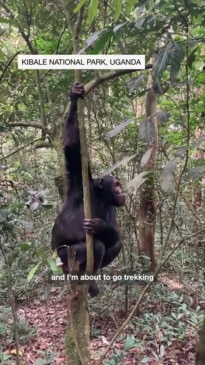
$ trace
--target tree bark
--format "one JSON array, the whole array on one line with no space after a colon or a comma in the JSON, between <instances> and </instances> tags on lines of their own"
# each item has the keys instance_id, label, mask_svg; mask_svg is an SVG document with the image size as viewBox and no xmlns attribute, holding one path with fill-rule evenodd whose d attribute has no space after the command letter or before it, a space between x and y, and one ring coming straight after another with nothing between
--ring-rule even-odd
<instances>
[{"instance_id":1,"label":"tree bark","mask_svg":"<svg viewBox=\"0 0 205 365\"><path fill-rule=\"evenodd\" d=\"M196 365L205 365L205 318L202 325L202 326L199 333L199 341L197 346L196 359Z\"/></svg>"},{"instance_id":2,"label":"tree bark","mask_svg":"<svg viewBox=\"0 0 205 365\"><path fill-rule=\"evenodd\" d=\"M156 266L156 263L154 249L155 228L156 214L156 204L155 199L154 184L155 178L154 171L156 163L156 159L158 148L158 128L156 114L157 101L156 96L151 86L151 82L152 80L150 75L148 82L148 87L149 89L146 96L146 118L150 118L149 119L148 123L151 123L154 127L154 138L152 143L147 143L146 150L152 149L149 159L143 167L143 171L150 171L146 180L140 189L140 202L139 225L139 251L140 255L144 255L149 257L151 263L150 268L153 272Z\"/></svg>"},{"instance_id":3,"label":"tree bark","mask_svg":"<svg viewBox=\"0 0 205 365\"><path fill-rule=\"evenodd\" d=\"M90 361L90 324L87 295L89 284L85 284L79 285L79 283L71 283L71 297L69 305L69 319L67 325L67 330L65 342L66 342L66 350L69 357L68 365L88 365ZM90 184L88 171L89 161L86 139L86 135L83 117L83 108L82 99L78 99L78 121L80 140L81 153L82 171L83 195L84 207L84 214L86 218L91 218L90 193ZM83 21L83 16L84 8L82 7L77 15L77 19L75 23L73 21L73 1L61 0L73 35L73 54L77 54L79 50L79 39ZM86 271L87 273L91 274L93 270L93 264L94 260L93 251L93 239L92 235L86 233L87 260ZM78 272L78 268L76 267L75 254L69 249L68 267L71 272ZM80 82L81 75L80 70L75 70L75 81Z\"/></svg>"}]
</instances>

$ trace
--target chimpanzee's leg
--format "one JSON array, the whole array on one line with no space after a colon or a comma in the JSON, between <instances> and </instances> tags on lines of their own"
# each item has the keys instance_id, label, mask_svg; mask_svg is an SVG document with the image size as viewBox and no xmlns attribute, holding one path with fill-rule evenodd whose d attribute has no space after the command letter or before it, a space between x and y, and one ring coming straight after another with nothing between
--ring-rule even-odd
<instances>
[{"instance_id":1,"label":"chimpanzee's leg","mask_svg":"<svg viewBox=\"0 0 205 365\"><path fill-rule=\"evenodd\" d=\"M62 261L64 265L64 269L63 269L66 274L69 272L68 265L68 250L71 249L75 252L75 259L79 264L79 274L81 274L85 271L86 267L86 254L87 256L86 248L86 244L85 242L81 242L67 247L63 246L64 245L60 246L57 252ZM105 248L104 244L100 241L94 240L93 246L94 250L94 266L93 270L94 274L100 267L102 267L103 258L105 253ZM98 295L99 291L96 283L92 282L89 287L89 292L92 298Z\"/></svg>"},{"instance_id":2,"label":"chimpanzee's leg","mask_svg":"<svg viewBox=\"0 0 205 365\"><path fill-rule=\"evenodd\" d=\"M114 245L105 249L105 253L102 262L101 267L104 267L110 264L118 255L121 249L121 245L120 241L116 241Z\"/></svg>"}]
</instances>

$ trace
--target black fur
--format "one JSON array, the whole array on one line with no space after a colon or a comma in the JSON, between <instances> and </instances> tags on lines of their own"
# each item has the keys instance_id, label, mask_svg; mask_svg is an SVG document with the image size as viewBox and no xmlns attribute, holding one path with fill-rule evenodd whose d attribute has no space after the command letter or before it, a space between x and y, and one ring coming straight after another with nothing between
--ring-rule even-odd
<instances>
[{"instance_id":1,"label":"black fur","mask_svg":"<svg viewBox=\"0 0 205 365\"><path fill-rule=\"evenodd\" d=\"M70 110L66 119L63 135L64 152L67 178L67 189L62 209L55 221L52 232L52 240L51 244L52 250L56 250L64 265L64 272L68 272L67 253L67 246L72 246L76 254L76 259L80 265L80 272L84 271L86 267L86 247L85 232L93 232L94 264L94 273L100 268L106 266L112 262L120 252L121 248L120 238L116 220L116 206L124 205L125 199L120 183L114 176L105 176L101 179L93 179L89 168L89 176L91 204L92 219L84 219L82 179L79 132L77 118L77 101L78 97L84 97L84 89L82 85L75 83L71 91L71 101ZM91 296L98 294L94 290L93 294L91 287Z\"/></svg>"}]
</instances>

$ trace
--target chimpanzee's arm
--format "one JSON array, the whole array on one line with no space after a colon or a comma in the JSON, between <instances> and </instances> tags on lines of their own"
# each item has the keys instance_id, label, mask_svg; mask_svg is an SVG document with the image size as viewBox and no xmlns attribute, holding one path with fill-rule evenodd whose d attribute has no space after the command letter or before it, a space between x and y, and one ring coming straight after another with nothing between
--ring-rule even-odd
<instances>
[{"instance_id":1,"label":"chimpanzee's arm","mask_svg":"<svg viewBox=\"0 0 205 365\"><path fill-rule=\"evenodd\" d=\"M68 175L69 185L71 189L73 186L77 187L77 186L82 188L82 173L80 147L79 131L77 117L77 101L79 97L84 97L84 87L77 83L73 85L70 95L71 101L69 112L66 117L64 130L63 135L64 152L66 165L66 170ZM89 168L89 175L91 179L90 171Z\"/></svg>"}]
</instances>

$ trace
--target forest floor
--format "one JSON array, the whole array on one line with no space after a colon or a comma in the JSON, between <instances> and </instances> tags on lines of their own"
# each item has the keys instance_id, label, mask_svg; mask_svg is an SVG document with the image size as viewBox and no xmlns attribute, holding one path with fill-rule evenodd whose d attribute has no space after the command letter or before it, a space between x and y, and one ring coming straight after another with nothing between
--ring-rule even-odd
<instances>
[{"instance_id":1,"label":"forest floor","mask_svg":"<svg viewBox=\"0 0 205 365\"><path fill-rule=\"evenodd\" d=\"M28 335L22 345L22 340L20 348L21 364L26 365L46 364L55 365L62 365L66 364L66 357L64 347L64 339L66 327L67 317L68 296L64 294L63 296L59 294L59 290L50 293L48 299L43 301L36 299L31 303L27 303L18 305L18 315L26 320L28 327L36 329L33 337ZM137 365L142 363L152 365L193 365L195 362L195 353L196 341L191 334L187 336L186 341L174 341L168 348L164 348L163 359L155 355L157 346L160 354L160 346L161 342L159 333L159 338L153 338L151 332L149 338L143 339L143 333L141 339L138 338L143 346L139 347L135 347L126 352L124 359L119 364L130 365ZM125 319L121 311L115 306L116 312L113 313L113 320L110 316L107 320L91 311L92 328L99 334L91 340L91 355L93 360L90 364L94 364L104 352L111 339ZM113 346L113 350L123 351L124 342L118 339ZM156 308L156 303L154 303L155 308L150 306L151 302L149 302L149 312L163 311L162 303L159 303L160 308ZM11 355L12 349L12 344L5 343L3 352ZM134 334L130 326L127 326L122 334L130 336ZM175 290L180 289L181 286L175 283ZM42 362L38 362L37 359L42 359ZM118 364L116 361L109 364ZM140 310L142 314L143 309L141 306ZM15 361L8 364L14 365ZM168 277L165 281L169 282ZM146 308L147 303L143 304ZM138 317L135 318L136 324ZM143 362L140 361L144 358Z\"/></svg>"}]
</instances>

